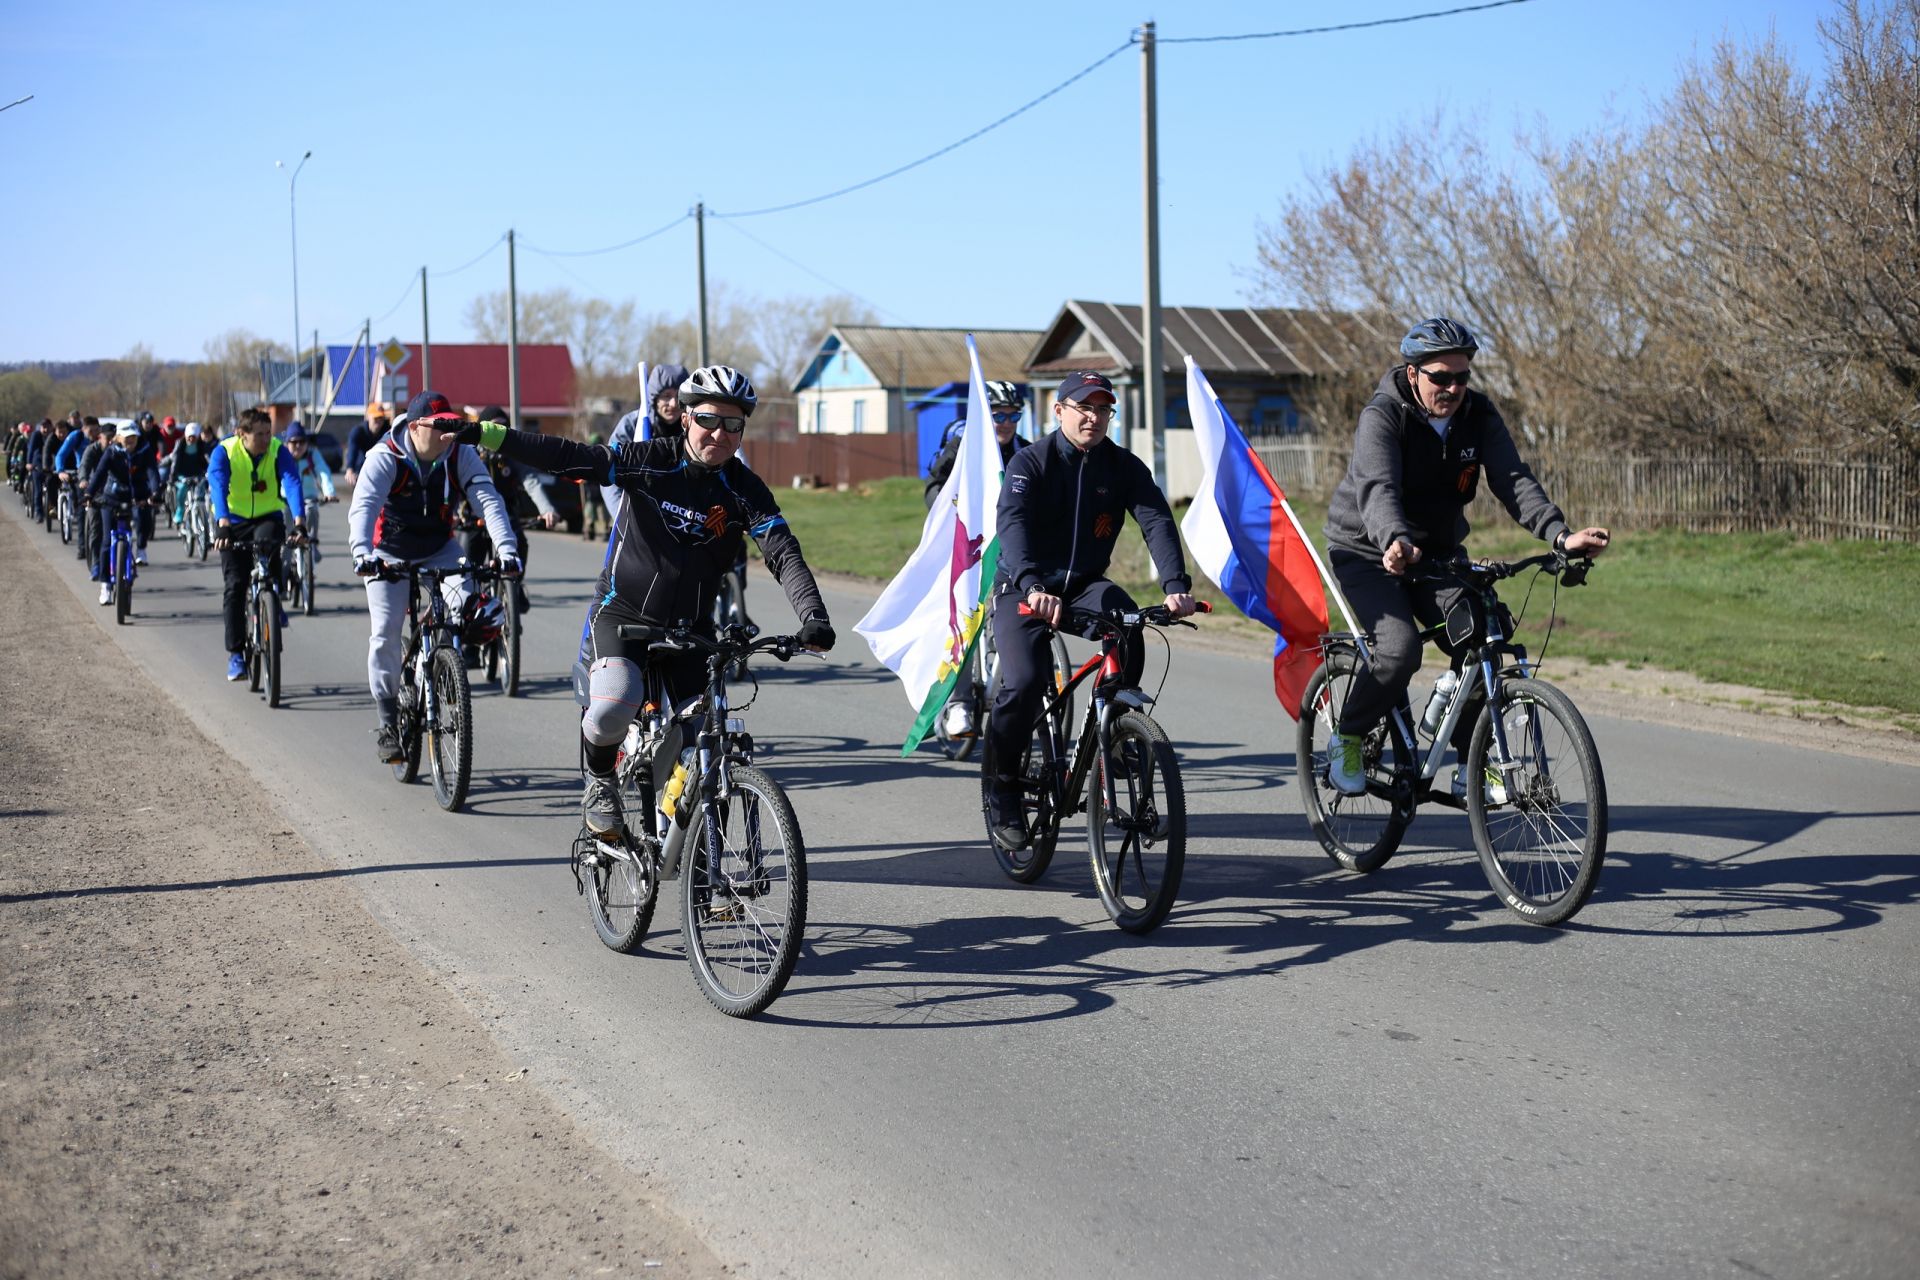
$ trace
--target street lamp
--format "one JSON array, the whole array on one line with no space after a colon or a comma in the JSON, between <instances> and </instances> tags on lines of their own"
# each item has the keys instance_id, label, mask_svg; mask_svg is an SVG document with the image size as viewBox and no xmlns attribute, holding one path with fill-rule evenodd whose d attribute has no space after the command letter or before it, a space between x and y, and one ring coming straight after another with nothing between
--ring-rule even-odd
<instances>
[{"instance_id":1,"label":"street lamp","mask_svg":"<svg viewBox=\"0 0 1920 1280\"><path fill-rule=\"evenodd\" d=\"M294 340L291 350L293 363L292 392L296 411L299 403L298 395L299 345L300 326L298 304L297 225L295 199L296 182L300 172L313 153L308 149L292 170L289 179L290 229L290 242L292 257ZM276 160L276 169L286 169L285 162Z\"/></svg>"}]
</instances>

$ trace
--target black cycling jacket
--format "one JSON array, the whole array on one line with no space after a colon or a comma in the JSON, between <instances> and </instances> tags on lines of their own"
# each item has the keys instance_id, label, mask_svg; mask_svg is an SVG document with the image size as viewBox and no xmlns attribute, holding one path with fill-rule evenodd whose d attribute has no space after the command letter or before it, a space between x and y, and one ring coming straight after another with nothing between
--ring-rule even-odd
<instances>
[{"instance_id":1,"label":"black cycling jacket","mask_svg":"<svg viewBox=\"0 0 1920 1280\"><path fill-rule=\"evenodd\" d=\"M802 621L829 616L798 543L766 485L735 457L719 468L703 468L686 460L680 435L628 444L616 454L610 447L509 429L499 451L505 457L549 473L615 487L625 495L598 586L595 609L616 608L640 622L666 625L689 623L706 616L721 579L743 556L746 536L760 545L766 564Z\"/></svg>"},{"instance_id":2,"label":"black cycling jacket","mask_svg":"<svg viewBox=\"0 0 1920 1280\"><path fill-rule=\"evenodd\" d=\"M998 506L999 558L995 590L1011 589L1022 596L1038 585L1057 595L1070 595L1094 580L1104 578L1126 513L1131 512L1142 530L1167 594L1190 592L1190 581L1170 508L1144 461L1105 438L1083 454L1058 429L1045 438L1017 451L1007 466Z\"/></svg>"}]
</instances>

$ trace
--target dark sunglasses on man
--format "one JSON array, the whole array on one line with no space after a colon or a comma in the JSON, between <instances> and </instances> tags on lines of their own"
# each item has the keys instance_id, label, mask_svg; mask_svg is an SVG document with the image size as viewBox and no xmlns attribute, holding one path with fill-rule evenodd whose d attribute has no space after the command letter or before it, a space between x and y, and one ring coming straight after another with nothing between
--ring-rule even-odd
<instances>
[{"instance_id":1,"label":"dark sunglasses on man","mask_svg":"<svg viewBox=\"0 0 1920 1280\"><path fill-rule=\"evenodd\" d=\"M724 415L708 412L695 412L690 415L694 423L706 430L720 430L736 435L744 433L747 422L746 416Z\"/></svg>"},{"instance_id":2,"label":"dark sunglasses on man","mask_svg":"<svg viewBox=\"0 0 1920 1280\"><path fill-rule=\"evenodd\" d=\"M996 412L991 414L992 420L996 423L1018 422L1021 416L1018 410L1007 412Z\"/></svg>"},{"instance_id":3,"label":"dark sunglasses on man","mask_svg":"<svg viewBox=\"0 0 1920 1280\"><path fill-rule=\"evenodd\" d=\"M1419 367L1418 372L1426 376L1435 386L1440 388L1463 387L1467 385L1470 379L1471 370L1462 370L1457 372L1435 371Z\"/></svg>"}]
</instances>

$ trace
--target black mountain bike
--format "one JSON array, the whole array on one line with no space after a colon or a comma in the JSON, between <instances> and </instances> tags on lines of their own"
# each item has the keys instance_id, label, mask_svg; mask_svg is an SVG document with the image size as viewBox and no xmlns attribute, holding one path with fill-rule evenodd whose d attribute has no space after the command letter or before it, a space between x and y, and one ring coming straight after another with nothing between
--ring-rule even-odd
<instances>
[{"instance_id":1,"label":"black mountain bike","mask_svg":"<svg viewBox=\"0 0 1920 1280\"><path fill-rule=\"evenodd\" d=\"M1096 890L1112 921L1126 932L1145 934L1160 925L1176 900L1184 863L1185 831L1184 794L1177 757L1167 736L1147 710L1154 700L1139 689L1122 684L1122 640L1137 642L1144 628L1194 625L1172 617L1163 604L1133 610L1100 612L1066 609L1062 625L1092 633L1101 650L1070 675L1057 668L1017 770L1030 841L1020 850L1007 850L991 837L991 780L1002 771L989 738L982 759L982 802L992 847L1003 872L1020 884L1036 881L1050 864L1063 820L1083 809L1088 813L1088 844ZM1077 730L1069 737L1073 691L1090 680L1093 692ZM1197 601L1197 612L1211 612L1211 605Z\"/></svg>"},{"instance_id":2,"label":"black mountain bike","mask_svg":"<svg viewBox=\"0 0 1920 1280\"><path fill-rule=\"evenodd\" d=\"M471 780L473 730L470 687L464 661L463 621L447 607L441 587L447 578L470 577L477 583L499 579L497 568L462 564L445 570L382 562L375 574L385 581L407 581L409 589L404 625L397 722L403 757L391 765L396 781L409 784L418 778L424 747L437 803L446 812L457 812L465 803Z\"/></svg>"},{"instance_id":3,"label":"black mountain bike","mask_svg":"<svg viewBox=\"0 0 1920 1280\"><path fill-rule=\"evenodd\" d=\"M281 699L283 658L282 604L277 583L267 564L276 554L284 563L287 544L299 542L296 536L277 543L250 543L252 561L249 572L246 627L243 654L250 691L262 693L270 708L279 708Z\"/></svg>"},{"instance_id":4,"label":"black mountain bike","mask_svg":"<svg viewBox=\"0 0 1920 1280\"><path fill-rule=\"evenodd\" d=\"M618 837L597 837L582 828L571 849L576 886L585 894L594 928L606 947L626 954L639 950L655 911L660 883L680 879L683 936L690 967L704 995L718 1010L735 1017L752 1017L776 999L790 978L802 945L807 905L806 855L798 821L782 788L753 763L753 741L726 703L729 672L760 652L784 662L804 651L796 636L751 637L745 627L730 627L716 640L685 628L619 627L621 637L647 641L655 651L698 651L708 660L705 691L674 709L652 664L643 664L646 681L643 710L630 728L615 768L627 822Z\"/></svg>"},{"instance_id":5,"label":"black mountain bike","mask_svg":"<svg viewBox=\"0 0 1920 1280\"><path fill-rule=\"evenodd\" d=\"M1362 637L1335 633L1323 638L1323 663L1304 692L1295 751L1303 801L1314 834L1330 857L1345 869L1368 874L1385 864L1398 847L1420 803L1465 809L1480 864L1505 907L1532 924L1557 925L1571 918L1591 896L1604 860L1609 807L1599 756L1587 725L1567 694L1535 677L1523 646L1511 642L1515 621L1494 590L1497 582L1530 568L1542 569L1567 587L1582 585L1592 561L1552 551L1510 563L1443 564L1420 569L1418 577L1450 581L1462 588L1443 622L1420 632L1424 641L1446 634L1459 653L1459 686L1424 749L1415 733L1424 734L1405 700L1363 739L1366 792L1348 797L1329 781L1327 746L1354 682L1367 667L1367 647ZM1469 707L1476 715L1464 762L1464 799L1432 786L1449 752L1451 736Z\"/></svg>"}]
</instances>

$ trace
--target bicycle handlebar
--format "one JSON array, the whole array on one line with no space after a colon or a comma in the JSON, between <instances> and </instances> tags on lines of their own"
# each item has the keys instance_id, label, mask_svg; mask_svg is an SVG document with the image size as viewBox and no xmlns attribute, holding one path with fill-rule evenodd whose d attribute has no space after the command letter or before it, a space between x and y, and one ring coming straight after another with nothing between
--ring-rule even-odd
<instances>
[{"instance_id":1,"label":"bicycle handlebar","mask_svg":"<svg viewBox=\"0 0 1920 1280\"><path fill-rule=\"evenodd\" d=\"M797 635L780 635L762 636L742 642L712 638L684 626L663 627L645 624L618 624L614 630L620 639L638 640L658 648L698 651L731 660L745 657L757 652L769 652L782 663L807 650Z\"/></svg>"},{"instance_id":2,"label":"bicycle handlebar","mask_svg":"<svg viewBox=\"0 0 1920 1280\"><path fill-rule=\"evenodd\" d=\"M1163 603L1129 610L1115 609L1104 611L1085 610L1063 606L1061 620L1065 624L1111 628L1125 630L1147 625L1162 626L1177 625L1191 627L1195 625L1183 618L1174 618ZM1195 599L1195 614L1210 614L1214 611L1210 602ZM1017 607L1020 616L1038 616L1024 601Z\"/></svg>"},{"instance_id":3,"label":"bicycle handlebar","mask_svg":"<svg viewBox=\"0 0 1920 1280\"><path fill-rule=\"evenodd\" d=\"M1573 555L1557 550L1551 550L1514 561L1441 562L1417 567L1411 576L1415 579L1452 579L1458 581L1497 581L1514 576L1528 569L1537 567L1559 576L1563 584L1570 587L1582 585L1594 562L1592 557Z\"/></svg>"},{"instance_id":4,"label":"bicycle handlebar","mask_svg":"<svg viewBox=\"0 0 1920 1280\"><path fill-rule=\"evenodd\" d=\"M470 576L479 581L491 581L513 578L495 560L475 565L463 559L455 566L447 568L428 568L410 563L376 559L371 562L372 570L358 575L366 579L395 582L407 581L416 575L436 581L455 576Z\"/></svg>"}]
</instances>

